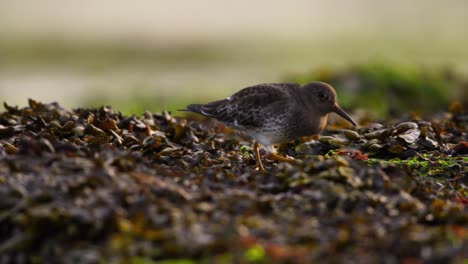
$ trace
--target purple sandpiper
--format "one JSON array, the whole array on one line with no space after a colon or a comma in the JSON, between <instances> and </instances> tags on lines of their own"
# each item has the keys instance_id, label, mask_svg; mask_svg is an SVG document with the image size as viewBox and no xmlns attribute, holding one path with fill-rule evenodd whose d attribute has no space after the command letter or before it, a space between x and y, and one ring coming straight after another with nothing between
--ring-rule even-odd
<instances>
[{"instance_id":1,"label":"purple sandpiper","mask_svg":"<svg viewBox=\"0 0 468 264\"><path fill-rule=\"evenodd\" d=\"M326 125L328 114L334 112L356 126L356 122L336 103L336 91L328 84L321 82L312 82L302 86L295 83L273 83L261 84L244 88L227 98L205 104L190 104L186 110L216 119L228 127L243 132L255 140L254 151L257 162L257 169L266 172L259 153L260 144L265 147L270 158L281 161L291 161L295 160L277 155L272 145L292 141L301 137L316 135L323 131Z\"/></svg>"}]
</instances>

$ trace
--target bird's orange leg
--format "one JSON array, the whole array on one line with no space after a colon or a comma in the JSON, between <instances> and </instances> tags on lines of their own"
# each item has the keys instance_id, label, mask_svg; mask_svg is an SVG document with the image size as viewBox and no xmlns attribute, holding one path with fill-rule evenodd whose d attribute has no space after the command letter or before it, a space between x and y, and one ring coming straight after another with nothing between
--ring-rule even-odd
<instances>
[{"instance_id":1,"label":"bird's orange leg","mask_svg":"<svg viewBox=\"0 0 468 264\"><path fill-rule=\"evenodd\" d=\"M274 152L271 152L268 157L269 158L273 160L276 160L282 162L295 163L297 160L293 158L286 157L279 155Z\"/></svg>"},{"instance_id":2,"label":"bird's orange leg","mask_svg":"<svg viewBox=\"0 0 468 264\"><path fill-rule=\"evenodd\" d=\"M255 143L254 146L254 151L257 164L256 169L257 170L261 171L263 173L267 172L266 171L261 160L260 151L259 153L260 145L257 143Z\"/></svg>"}]
</instances>

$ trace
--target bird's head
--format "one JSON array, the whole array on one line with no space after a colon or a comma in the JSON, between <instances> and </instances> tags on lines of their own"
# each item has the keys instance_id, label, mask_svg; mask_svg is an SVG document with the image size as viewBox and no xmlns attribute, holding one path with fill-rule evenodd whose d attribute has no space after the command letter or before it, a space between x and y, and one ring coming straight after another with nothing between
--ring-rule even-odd
<instances>
[{"instance_id":1,"label":"bird's head","mask_svg":"<svg viewBox=\"0 0 468 264\"><path fill-rule=\"evenodd\" d=\"M336 93L334 89L329 85L325 83L321 82L311 82L301 87L302 91L301 95L305 98L301 98L306 100L308 105L321 115L326 115L332 112L336 113L349 122L354 126L357 126L356 122L337 104L336 97Z\"/></svg>"}]
</instances>

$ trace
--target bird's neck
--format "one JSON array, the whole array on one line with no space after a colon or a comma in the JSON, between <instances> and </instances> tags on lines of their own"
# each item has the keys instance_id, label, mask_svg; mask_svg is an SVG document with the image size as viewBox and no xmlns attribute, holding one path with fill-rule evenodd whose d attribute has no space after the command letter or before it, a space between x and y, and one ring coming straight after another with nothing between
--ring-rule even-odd
<instances>
[{"instance_id":1,"label":"bird's neck","mask_svg":"<svg viewBox=\"0 0 468 264\"><path fill-rule=\"evenodd\" d=\"M301 132L302 136L308 136L317 135L321 133L324 129L325 128L327 123L327 119L328 115L324 115L320 117L319 116L317 121L317 119L313 120L309 120L305 123L309 123L305 126L304 125L304 130Z\"/></svg>"},{"instance_id":2,"label":"bird's neck","mask_svg":"<svg viewBox=\"0 0 468 264\"><path fill-rule=\"evenodd\" d=\"M320 119L319 131L316 133L318 134L322 132L325 128L327 124L328 114L321 116Z\"/></svg>"}]
</instances>

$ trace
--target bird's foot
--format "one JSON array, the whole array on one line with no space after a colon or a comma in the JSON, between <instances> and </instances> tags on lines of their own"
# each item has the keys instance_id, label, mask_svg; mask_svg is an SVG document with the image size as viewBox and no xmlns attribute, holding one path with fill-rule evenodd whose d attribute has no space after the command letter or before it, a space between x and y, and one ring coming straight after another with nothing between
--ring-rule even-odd
<instances>
[{"instance_id":1,"label":"bird's foot","mask_svg":"<svg viewBox=\"0 0 468 264\"><path fill-rule=\"evenodd\" d=\"M295 159L289 157L285 157L277 154L275 153L270 153L268 156L268 158L274 160L284 162L288 162L290 163L295 161Z\"/></svg>"},{"instance_id":2,"label":"bird's foot","mask_svg":"<svg viewBox=\"0 0 468 264\"><path fill-rule=\"evenodd\" d=\"M255 169L255 170L261 172L263 174L265 174L266 173L266 169L265 168L261 162L259 164L257 161L257 165Z\"/></svg>"},{"instance_id":3,"label":"bird's foot","mask_svg":"<svg viewBox=\"0 0 468 264\"><path fill-rule=\"evenodd\" d=\"M286 157L279 155L275 153L270 153L268 157L270 159L282 162L286 162L291 164L295 164L295 165L300 163L300 160L294 159L295 158Z\"/></svg>"}]
</instances>

